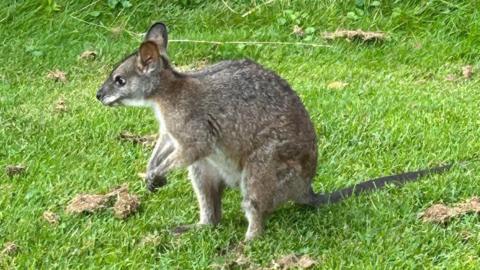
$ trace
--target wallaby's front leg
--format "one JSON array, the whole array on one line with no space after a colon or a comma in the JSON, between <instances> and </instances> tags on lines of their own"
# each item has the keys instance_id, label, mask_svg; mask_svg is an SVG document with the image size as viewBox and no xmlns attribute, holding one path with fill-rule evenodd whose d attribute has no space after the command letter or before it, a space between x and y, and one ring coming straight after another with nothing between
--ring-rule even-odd
<instances>
[{"instance_id":1,"label":"wallaby's front leg","mask_svg":"<svg viewBox=\"0 0 480 270\"><path fill-rule=\"evenodd\" d=\"M159 175L164 175L174 169L189 166L199 158L193 158L192 152L196 150L190 149L186 150L179 148L175 148L175 150L166 158L154 169L152 170L152 174Z\"/></svg>"},{"instance_id":2,"label":"wallaby's front leg","mask_svg":"<svg viewBox=\"0 0 480 270\"><path fill-rule=\"evenodd\" d=\"M211 144L207 141L196 141L192 143L184 145L180 145L174 149L172 153L161 162L154 170L154 175L165 175L171 170L179 168L186 167L192 164L198 160L207 156L211 153L212 149Z\"/></svg>"},{"instance_id":3,"label":"wallaby's front leg","mask_svg":"<svg viewBox=\"0 0 480 270\"><path fill-rule=\"evenodd\" d=\"M147 172L145 180L147 185L147 189L153 192L158 188L166 184L166 179L165 175L160 174L159 175L155 169L160 164L173 152L175 148L171 139L168 134L162 134L158 139L151 157L148 163Z\"/></svg>"},{"instance_id":4,"label":"wallaby's front leg","mask_svg":"<svg viewBox=\"0 0 480 270\"><path fill-rule=\"evenodd\" d=\"M167 156L160 160L158 165L147 174L153 175L164 176L171 170L189 166L200 159L205 157L211 154L216 137L209 131L209 127L207 123L202 121L192 121L183 126L182 131L175 134L169 139L170 143L173 147L166 147L169 151ZM173 140L175 140L175 145L173 145Z\"/></svg>"}]
</instances>

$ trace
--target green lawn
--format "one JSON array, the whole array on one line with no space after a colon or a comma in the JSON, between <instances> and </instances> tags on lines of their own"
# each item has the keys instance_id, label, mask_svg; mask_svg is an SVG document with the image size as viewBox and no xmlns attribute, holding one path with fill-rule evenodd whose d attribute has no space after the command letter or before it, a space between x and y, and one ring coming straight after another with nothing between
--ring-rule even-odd
<instances>
[{"instance_id":1,"label":"green lawn","mask_svg":"<svg viewBox=\"0 0 480 270\"><path fill-rule=\"evenodd\" d=\"M476 155L480 149L480 94L478 73L470 79L462 78L462 67L469 64L479 71L480 21L480 3L476 1L433 0L429 1L349 1L277 0L253 10L266 0L234 0L218 1L179 0L171 1L125 1L131 7L110 7L107 0L87 1L23 1L7 0L0 3L0 236L0 247L13 240L20 248L16 255L0 254L0 268L37 269L203 269L235 258L247 227L240 205L239 191L228 191L224 199L224 219L217 229L197 229L178 236L169 232L173 227L198 221L198 211L195 197L184 170L171 173L168 185L155 194L149 194L136 174L144 171L151 149L118 140L118 134L125 130L138 134L153 134L159 129L151 110L136 108L107 108L95 99L95 93L115 63L138 46L143 32L156 20L165 21L170 31L169 55L176 66L248 57L274 70L287 79L303 100L317 129L319 153L318 170L314 183L316 191L328 192L371 178L440 164L446 161L460 161ZM480 162L468 162L443 175L426 177L422 181L349 199L339 204L310 209L287 205L273 214L266 224L266 233L258 240L245 245L243 253L253 264L269 268L271 261L291 253L305 254L318 261L318 268L393 269L405 268L474 269L480 268L479 217L471 215L456 219L447 226L424 224L416 216L435 202L455 203L480 193ZM92 215L75 216L65 213L66 204L77 194L105 192L124 182L143 201L140 211L126 220L118 220L107 211ZM323 31L333 31L338 28L385 31L389 36L385 42L369 43L341 40L327 42L322 37ZM324 46L217 44L177 42L184 39L215 41L264 41L316 43ZM3 170L9 164L23 164L28 168L24 174L10 178ZM61 219L59 226L48 225L41 216L47 209L59 214ZM66 72L67 82L57 82L47 77L48 72L56 69ZM78 59L84 50L95 50L98 54L95 60ZM292 34L294 24L309 32L302 38ZM327 86L334 81L349 83L342 89L331 89ZM63 98L67 107L66 113L55 110L56 103ZM155 240L145 244L145 236Z\"/></svg>"}]
</instances>

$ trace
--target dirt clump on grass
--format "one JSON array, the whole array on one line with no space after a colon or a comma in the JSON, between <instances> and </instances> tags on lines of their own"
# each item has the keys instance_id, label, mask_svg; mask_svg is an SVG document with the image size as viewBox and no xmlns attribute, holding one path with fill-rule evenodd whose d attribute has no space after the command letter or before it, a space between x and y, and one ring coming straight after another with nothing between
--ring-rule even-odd
<instances>
[{"instance_id":1,"label":"dirt clump on grass","mask_svg":"<svg viewBox=\"0 0 480 270\"><path fill-rule=\"evenodd\" d=\"M54 111L57 112L61 113L63 112L67 112L67 107L65 99L62 97L61 97L55 102Z\"/></svg>"},{"instance_id":2,"label":"dirt clump on grass","mask_svg":"<svg viewBox=\"0 0 480 270\"><path fill-rule=\"evenodd\" d=\"M124 219L137 212L141 202L137 196L129 193L126 185L122 185L105 194L81 194L76 196L69 204L66 209L67 213L73 214L90 213L94 213L111 207L116 218Z\"/></svg>"},{"instance_id":3,"label":"dirt clump on grass","mask_svg":"<svg viewBox=\"0 0 480 270\"><path fill-rule=\"evenodd\" d=\"M136 195L129 194L126 190L125 192L118 193L116 202L115 203L113 207L113 210L116 217L120 219L124 219L131 215L131 214L135 213L140 205L140 201Z\"/></svg>"},{"instance_id":4,"label":"dirt clump on grass","mask_svg":"<svg viewBox=\"0 0 480 270\"><path fill-rule=\"evenodd\" d=\"M54 80L56 82L61 82L66 83L67 81L66 73L62 71L57 69L58 70L49 71L47 74L47 78L50 79Z\"/></svg>"},{"instance_id":5,"label":"dirt clump on grass","mask_svg":"<svg viewBox=\"0 0 480 270\"><path fill-rule=\"evenodd\" d=\"M462 203L458 203L450 207L444 204L439 203L431 206L421 213L419 215L423 222L427 222L445 224L454 218L462 216L466 214L475 213L480 213L480 200L477 196L472 198Z\"/></svg>"},{"instance_id":6,"label":"dirt clump on grass","mask_svg":"<svg viewBox=\"0 0 480 270\"><path fill-rule=\"evenodd\" d=\"M79 57L82 59L89 60L95 60L96 56L97 56L97 52L92 50L87 50L83 52L82 52Z\"/></svg>"},{"instance_id":7,"label":"dirt clump on grass","mask_svg":"<svg viewBox=\"0 0 480 270\"><path fill-rule=\"evenodd\" d=\"M122 131L119 135L119 139L124 141L128 141L133 143L135 144L139 144L143 146L149 147L153 147L155 144L157 139L157 135L156 134L146 135L137 135L132 133L128 131Z\"/></svg>"},{"instance_id":8,"label":"dirt clump on grass","mask_svg":"<svg viewBox=\"0 0 480 270\"><path fill-rule=\"evenodd\" d=\"M8 177L13 177L13 176L22 174L26 171L26 167L24 165L18 164L16 165L7 165L5 169L5 171Z\"/></svg>"},{"instance_id":9,"label":"dirt clump on grass","mask_svg":"<svg viewBox=\"0 0 480 270\"><path fill-rule=\"evenodd\" d=\"M333 40L337 39L342 38L346 39L350 41L355 40L359 40L367 42L368 41L374 41L372 42L381 41L385 41L387 37L385 33L383 32L378 32L364 31L359 29L357 30L337 30L333 32L324 32L323 34L323 38L327 40Z\"/></svg>"},{"instance_id":10,"label":"dirt clump on grass","mask_svg":"<svg viewBox=\"0 0 480 270\"><path fill-rule=\"evenodd\" d=\"M88 213L93 213L99 210L103 209L107 207L108 198L104 195L90 194L80 194L75 197L69 204L66 209L67 213L75 214Z\"/></svg>"},{"instance_id":11,"label":"dirt clump on grass","mask_svg":"<svg viewBox=\"0 0 480 270\"><path fill-rule=\"evenodd\" d=\"M52 225L58 225L60 221L60 219L59 215L51 211L45 211L42 215L43 219L47 222Z\"/></svg>"}]
</instances>

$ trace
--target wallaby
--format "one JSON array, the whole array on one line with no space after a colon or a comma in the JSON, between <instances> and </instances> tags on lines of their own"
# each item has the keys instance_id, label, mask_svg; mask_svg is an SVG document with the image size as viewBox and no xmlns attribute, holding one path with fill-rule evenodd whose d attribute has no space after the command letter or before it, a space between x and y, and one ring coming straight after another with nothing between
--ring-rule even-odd
<instances>
[{"instance_id":1,"label":"wallaby","mask_svg":"<svg viewBox=\"0 0 480 270\"><path fill-rule=\"evenodd\" d=\"M190 178L197 196L200 210L200 224L214 225L220 222L222 193L225 187L239 187L243 196L242 205L248 220L247 241L261 234L265 217L284 202L291 201L304 205L318 206L325 203L338 201L353 194L377 188L389 183L402 183L430 173L439 173L449 168L450 165L375 179L329 194L315 194L311 185L317 167L317 147L314 127L305 108L300 99L287 82L273 72L250 60L224 61L195 72L181 73L173 68L167 55L168 34L164 23L155 23L148 31L138 50L122 61L112 72L97 94L97 98L105 105L144 105L152 107L160 126L160 135L148 164L146 180L147 188L152 191L166 183L166 174L174 168L188 167Z\"/></svg>"}]
</instances>

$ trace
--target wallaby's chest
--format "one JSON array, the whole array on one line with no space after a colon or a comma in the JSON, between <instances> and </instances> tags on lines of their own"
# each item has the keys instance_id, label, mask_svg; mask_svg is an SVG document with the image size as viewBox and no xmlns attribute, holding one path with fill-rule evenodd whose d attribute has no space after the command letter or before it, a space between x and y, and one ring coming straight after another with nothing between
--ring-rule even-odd
<instances>
[{"instance_id":1,"label":"wallaby's chest","mask_svg":"<svg viewBox=\"0 0 480 270\"><path fill-rule=\"evenodd\" d=\"M241 170L236 163L230 158L219 148L215 148L212 154L206 158L209 163L218 171L224 180L225 184L230 187L238 187L240 182L241 176Z\"/></svg>"}]
</instances>

